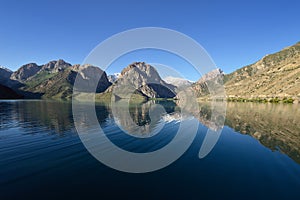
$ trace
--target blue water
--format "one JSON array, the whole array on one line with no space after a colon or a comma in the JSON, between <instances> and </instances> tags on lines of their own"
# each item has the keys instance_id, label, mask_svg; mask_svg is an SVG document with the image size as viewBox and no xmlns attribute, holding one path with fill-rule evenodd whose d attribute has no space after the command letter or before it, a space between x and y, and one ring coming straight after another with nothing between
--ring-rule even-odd
<instances>
[{"instance_id":1,"label":"blue water","mask_svg":"<svg viewBox=\"0 0 300 200\"><path fill-rule=\"evenodd\" d=\"M147 173L137 174L121 172L110 168L98 161L85 149L74 127L71 102L45 101L0 101L0 199L31 198L39 199L44 198L81 198L94 197L100 199L104 198L133 199L276 199L300 199L300 165L299 158L300 146L298 142L300 137L299 126L299 108L294 105L229 104L225 124L218 142L210 153L204 159L198 159L199 150L208 129L199 120L199 128L195 139L184 155L170 165L160 170ZM110 106L105 104L97 104L96 109L99 123L109 139L115 144L124 149L134 152L150 152L161 148L169 143L174 137L180 123L177 119L168 121L160 133L148 138L136 138L124 133L114 120ZM151 121L148 116L140 113L146 113L147 106L136 105L129 111L140 126L146 125ZM163 105L170 116L177 112L176 105L171 103L153 102ZM274 114L267 119L265 115ZM156 122L158 126L161 120Z\"/></svg>"}]
</instances>

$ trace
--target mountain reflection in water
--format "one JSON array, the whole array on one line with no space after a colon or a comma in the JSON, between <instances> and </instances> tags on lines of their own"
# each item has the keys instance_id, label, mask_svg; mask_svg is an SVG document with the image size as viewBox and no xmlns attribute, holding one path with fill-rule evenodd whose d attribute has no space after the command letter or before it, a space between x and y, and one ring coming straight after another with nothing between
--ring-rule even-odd
<instances>
[{"instance_id":1,"label":"mountain reflection in water","mask_svg":"<svg viewBox=\"0 0 300 200\"><path fill-rule=\"evenodd\" d=\"M178 197L185 198L188 194L192 198L204 197L217 199L234 197L242 199L246 193L249 198L264 198L297 197L299 193L296 189L300 187L300 110L298 105L247 103L227 103L226 118L222 118L221 114L224 110L223 104L214 103L215 112L212 112L212 106L210 102L199 104L199 109L188 109L184 110L173 101L151 101L127 105L120 102L113 107L111 103L97 103L91 106L95 109L98 121L108 138L122 149L134 152L150 152L161 148L168 144L174 137L182 121L198 119L199 127L194 142L182 157L166 168L152 173L137 175L122 173L104 166L89 154L82 144L75 129L72 111L72 106L70 102L22 100L18 101L0 101L0 197L27 197L43 195L48 192L50 187L55 187L58 193L65 193L71 196L95 194L89 190L97 191L101 188L101 193L111 194L117 197L133 194L132 188L140 188L133 191L144 197L144 186L152 187L159 192L160 197ZM224 128L218 142L210 153L203 160L198 157L199 149L207 132L208 127L213 130L221 130L225 119ZM83 114L79 122L84 124L88 118ZM123 192L111 193L109 188L116 188ZM83 182L88 186L75 185ZM57 197L54 192L49 196ZM255 189L249 191L250 186Z\"/></svg>"}]
</instances>

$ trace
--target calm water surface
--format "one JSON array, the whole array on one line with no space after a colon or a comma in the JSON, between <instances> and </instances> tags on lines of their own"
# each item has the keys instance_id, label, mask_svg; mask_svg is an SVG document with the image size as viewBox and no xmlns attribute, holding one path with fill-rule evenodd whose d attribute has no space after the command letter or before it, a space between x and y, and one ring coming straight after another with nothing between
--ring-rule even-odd
<instances>
[{"instance_id":1,"label":"calm water surface","mask_svg":"<svg viewBox=\"0 0 300 200\"><path fill-rule=\"evenodd\" d=\"M199 120L199 127L195 140L182 157L167 167L158 171L142 174L133 174L116 171L100 163L87 151L81 142L74 126L71 103L50 101L0 101L0 199L25 198L72 198L95 197L99 199L106 197L114 198L149 199L251 199L300 199L300 105L228 103L225 124L219 140L211 152L204 159L199 159L198 153L206 133L210 106L201 104L201 113L184 118L195 119ZM134 152L150 152L161 148L167 144L173 139L182 118L179 113L179 109L174 102L156 102L152 101L142 104L135 104L130 106L129 112L134 123L146 132L153 127L150 126L149 108L155 104L159 104L165 108L166 113L159 119L152 121L157 128L164 122L164 126L159 134L146 138L132 137L122 131L134 131L127 118L120 115L116 122L109 104L97 104L96 109L98 120L102 128L110 140L121 148Z\"/></svg>"}]
</instances>

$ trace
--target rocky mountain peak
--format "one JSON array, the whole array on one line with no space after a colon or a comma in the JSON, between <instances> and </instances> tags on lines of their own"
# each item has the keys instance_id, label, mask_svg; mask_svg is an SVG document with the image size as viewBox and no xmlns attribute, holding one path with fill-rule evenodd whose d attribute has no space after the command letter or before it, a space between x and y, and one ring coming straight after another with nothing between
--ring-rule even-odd
<instances>
[{"instance_id":1,"label":"rocky mountain peak","mask_svg":"<svg viewBox=\"0 0 300 200\"><path fill-rule=\"evenodd\" d=\"M112 87L117 91L119 97L123 98L127 98L128 95L130 95L130 88L135 88L136 91L145 96L152 98L160 97L163 98L170 98L175 96L175 86L168 84L163 80L162 80L160 76L154 67L144 62L134 62L122 70L121 75ZM110 92L112 89L110 87Z\"/></svg>"},{"instance_id":2,"label":"rocky mountain peak","mask_svg":"<svg viewBox=\"0 0 300 200\"><path fill-rule=\"evenodd\" d=\"M196 82L200 83L209 81L221 76L224 76L224 72L219 68L215 69L211 71L206 74L205 74Z\"/></svg>"},{"instance_id":3,"label":"rocky mountain peak","mask_svg":"<svg viewBox=\"0 0 300 200\"><path fill-rule=\"evenodd\" d=\"M137 78L140 77L139 80L143 81L139 83L139 87L140 86L143 84L150 83L150 82L155 83L157 82L158 83L163 81L165 83L161 78L158 73L154 67L144 62L134 62L122 70L120 78L125 77L133 77Z\"/></svg>"},{"instance_id":4,"label":"rocky mountain peak","mask_svg":"<svg viewBox=\"0 0 300 200\"><path fill-rule=\"evenodd\" d=\"M69 67L71 67L71 64L64 61L65 60L60 59L58 60L50 61L50 62L42 66L42 70L44 70L54 72L58 72L63 70Z\"/></svg>"},{"instance_id":5,"label":"rocky mountain peak","mask_svg":"<svg viewBox=\"0 0 300 200\"><path fill-rule=\"evenodd\" d=\"M40 66L39 66L35 63L29 63L20 67L16 72L12 73L11 78L13 80L17 80L21 82L25 81L26 80L30 77L36 74L41 68Z\"/></svg>"},{"instance_id":6,"label":"rocky mountain peak","mask_svg":"<svg viewBox=\"0 0 300 200\"><path fill-rule=\"evenodd\" d=\"M127 72L132 69L137 67L143 64L143 62L135 62L129 65L121 71L121 76L122 76Z\"/></svg>"}]
</instances>

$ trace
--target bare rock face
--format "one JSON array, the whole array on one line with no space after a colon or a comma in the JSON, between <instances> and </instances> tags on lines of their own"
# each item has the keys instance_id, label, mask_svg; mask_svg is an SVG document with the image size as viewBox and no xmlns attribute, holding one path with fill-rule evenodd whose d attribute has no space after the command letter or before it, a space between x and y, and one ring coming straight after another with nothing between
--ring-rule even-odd
<instances>
[{"instance_id":1,"label":"bare rock face","mask_svg":"<svg viewBox=\"0 0 300 200\"><path fill-rule=\"evenodd\" d=\"M214 96L219 93L221 94L225 93L224 92L222 87L219 87L223 85L223 82L224 74L222 70L218 68L218 69L213 70L204 75L196 82L186 88L183 88L183 90L189 90L190 88L193 90L195 98L196 97L202 97L210 95L214 95ZM177 95L178 100L179 99L182 98L182 93L181 95ZM178 92L181 93L181 92L182 91Z\"/></svg>"},{"instance_id":2,"label":"bare rock face","mask_svg":"<svg viewBox=\"0 0 300 200\"><path fill-rule=\"evenodd\" d=\"M57 72L65 70L67 68L71 67L71 64L68 63L61 59L60 59L56 61L51 61L48 63L42 66L42 70L44 70L49 71L54 73Z\"/></svg>"},{"instance_id":3,"label":"bare rock face","mask_svg":"<svg viewBox=\"0 0 300 200\"><path fill-rule=\"evenodd\" d=\"M217 68L218 69L213 70L210 72L209 72L201 77L201 78L196 82L201 83L214 80L220 78L218 77L223 77L224 75L223 71L221 69Z\"/></svg>"},{"instance_id":4,"label":"bare rock face","mask_svg":"<svg viewBox=\"0 0 300 200\"><path fill-rule=\"evenodd\" d=\"M196 89L197 93L198 91L197 96L203 96L207 95L214 96L214 97L219 96L222 98L225 93L223 85L224 74L222 70L218 68L218 69L213 70L210 72L206 74L196 82L193 86Z\"/></svg>"},{"instance_id":5,"label":"bare rock face","mask_svg":"<svg viewBox=\"0 0 300 200\"><path fill-rule=\"evenodd\" d=\"M95 92L97 93L104 92L111 84L108 79L106 73L98 67L97 67L87 64L83 65L75 65L72 67L72 71L77 73L72 74L72 72L69 77L68 77L71 84L73 85L76 77L77 75L78 86L77 90L83 92ZM92 89L96 87L96 91Z\"/></svg>"},{"instance_id":6,"label":"bare rock face","mask_svg":"<svg viewBox=\"0 0 300 200\"><path fill-rule=\"evenodd\" d=\"M39 71L41 70L41 67L39 66L35 63L31 63L24 65L19 68L16 72L12 73L11 77L9 77L13 80L16 80L22 82L26 81L29 78L33 76Z\"/></svg>"},{"instance_id":7,"label":"bare rock face","mask_svg":"<svg viewBox=\"0 0 300 200\"><path fill-rule=\"evenodd\" d=\"M150 98L172 98L176 95L175 92L175 86L168 84L163 80L161 78L155 68L150 65L143 62L136 62L129 65L129 66L122 70L121 75L118 79L112 86L108 91L114 91L114 94L122 98L130 98L130 95L134 92Z\"/></svg>"}]
</instances>

